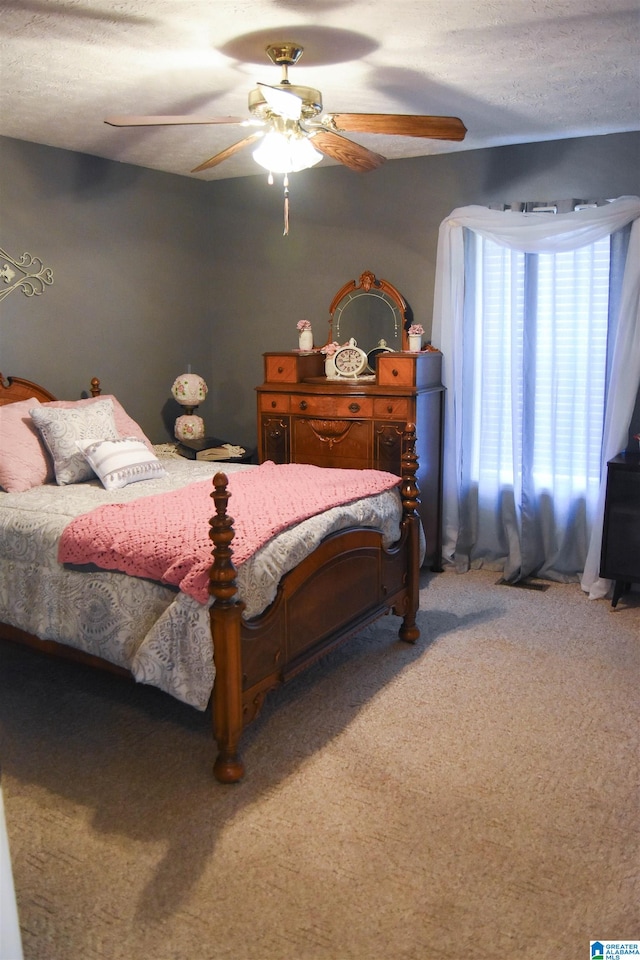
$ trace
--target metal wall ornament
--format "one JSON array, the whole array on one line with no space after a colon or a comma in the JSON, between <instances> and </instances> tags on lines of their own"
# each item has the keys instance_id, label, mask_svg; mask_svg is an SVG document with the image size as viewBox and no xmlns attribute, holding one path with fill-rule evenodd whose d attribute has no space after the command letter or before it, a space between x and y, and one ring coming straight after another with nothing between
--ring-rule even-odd
<instances>
[{"instance_id":1,"label":"metal wall ornament","mask_svg":"<svg viewBox=\"0 0 640 960\"><path fill-rule=\"evenodd\" d=\"M0 301L4 299L12 292L17 289L21 289L25 296L29 297L41 295L46 287L53 283L53 273L51 269L44 266L41 260L37 257L33 257L26 251L19 259L13 258L0 247L0 278L4 286L0 286Z\"/></svg>"}]
</instances>

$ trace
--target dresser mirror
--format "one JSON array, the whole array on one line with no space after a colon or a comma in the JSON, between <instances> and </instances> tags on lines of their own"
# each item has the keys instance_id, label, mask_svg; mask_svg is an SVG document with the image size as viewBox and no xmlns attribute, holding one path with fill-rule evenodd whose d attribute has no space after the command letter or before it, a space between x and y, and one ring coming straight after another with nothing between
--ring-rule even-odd
<instances>
[{"instance_id":1,"label":"dresser mirror","mask_svg":"<svg viewBox=\"0 0 640 960\"><path fill-rule=\"evenodd\" d=\"M353 280L343 286L334 297L329 309L330 317L328 342L335 341L343 345L354 337L358 346L370 355L384 347L395 351L408 349L409 307L399 291L386 280L379 280L369 271L365 271L357 282Z\"/></svg>"}]
</instances>

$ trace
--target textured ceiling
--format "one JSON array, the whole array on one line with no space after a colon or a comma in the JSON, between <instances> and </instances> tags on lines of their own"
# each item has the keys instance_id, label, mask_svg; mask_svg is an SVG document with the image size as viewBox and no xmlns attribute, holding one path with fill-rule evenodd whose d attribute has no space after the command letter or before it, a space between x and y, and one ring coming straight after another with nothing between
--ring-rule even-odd
<instances>
[{"instance_id":1,"label":"textured ceiling","mask_svg":"<svg viewBox=\"0 0 640 960\"><path fill-rule=\"evenodd\" d=\"M290 72L292 82L321 89L326 111L459 115L469 130L463 144L409 138L353 134L349 137L392 159L494 146L640 129L639 0L254 0L0 0L0 135L73 150L187 176L192 167L248 135L241 126L203 126L115 128L102 123L111 114L192 114L248 116L247 97L257 80L277 85L281 74L264 53L267 43L291 39L304 45L304 56ZM246 150L196 177L202 181L263 173Z\"/></svg>"}]
</instances>

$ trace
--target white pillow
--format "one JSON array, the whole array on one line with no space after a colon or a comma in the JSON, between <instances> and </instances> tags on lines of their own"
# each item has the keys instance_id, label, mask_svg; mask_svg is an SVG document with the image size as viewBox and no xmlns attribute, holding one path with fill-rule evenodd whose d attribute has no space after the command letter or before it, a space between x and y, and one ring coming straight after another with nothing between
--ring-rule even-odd
<instances>
[{"instance_id":1,"label":"white pillow","mask_svg":"<svg viewBox=\"0 0 640 960\"><path fill-rule=\"evenodd\" d=\"M97 440L76 440L76 446L107 490L119 489L131 483L166 476L166 471L156 456L150 451L142 440L130 437L117 439Z\"/></svg>"},{"instance_id":2,"label":"white pillow","mask_svg":"<svg viewBox=\"0 0 640 960\"><path fill-rule=\"evenodd\" d=\"M76 441L96 437L107 439L117 439L119 435L115 425L113 404L110 399L103 399L87 405L70 408L57 408L41 405L30 410L30 415L52 456L56 481L60 485L71 484L89 480L94 476L91 467L76 446Z\"/></svg>"},{"instance_id":3,"label":"white pillow","mask_svg":"<svg viewBox=\"0 0 640 960\"><path fill-rule=\"evenodd\" d=\"M153 445L144 433L142 429L129 415L115 396L111 395L103 395L95 398L91 397L73 401L48 401L43 405L48 408L61 409L78 409L99 403L105 400L110 400L113 406L115 426L119 437L134 437L144 440L149 449L153 451Z\"/></svg>"}]
</instances>

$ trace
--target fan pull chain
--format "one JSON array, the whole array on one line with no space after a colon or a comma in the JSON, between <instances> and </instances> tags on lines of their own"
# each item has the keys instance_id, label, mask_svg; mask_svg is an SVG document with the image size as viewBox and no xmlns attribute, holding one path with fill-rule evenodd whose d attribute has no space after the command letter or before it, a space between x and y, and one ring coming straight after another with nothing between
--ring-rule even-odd
<instances>
[{"instance_id":1,"label":"fan pull chain","mask_svg":"<svg viewBox=\"0 0 640 960\"><path fill-rule=\"evenodd\" d=\"M289 182L288 177L285 173L283 184L284 182L284 223L283 236L287 236L289 231Z\"/></svg>"},{"instance_id":2,"label":"fan pull chain","mask_svg":"<svg viewBox=\"0 0 640 960\"><path fill-rule=\"evenodd\" d=\"M288 176L286 173L283 180L284 190L284 223L283 236L287 236L289 232L289 181ZM273 177L273 173L270 171L268 175L268 181L269 185L273 185L274 180Z\"/></svg>"}]
</instances>

